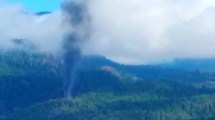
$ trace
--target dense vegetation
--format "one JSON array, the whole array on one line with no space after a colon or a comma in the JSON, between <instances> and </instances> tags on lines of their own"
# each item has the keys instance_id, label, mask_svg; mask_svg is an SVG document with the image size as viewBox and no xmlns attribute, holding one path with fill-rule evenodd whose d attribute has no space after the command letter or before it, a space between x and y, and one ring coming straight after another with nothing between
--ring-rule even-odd
<instances>
[{"instance_id":1,"label":"dense vegetation","mask_svg":"<svg viewBox=\"0 0 215 120\"><path fill-rule=\"evenodd\" d=\"M121 65L108 60L103 57L93 56L84 57L82 60L78 70L78 79L72 93L73 98L69 99L61 98L62 94L63 78L63 65L62 60L57 57L45 54L29 53L22 51L0 51L0 120L206 120L215 120L215 78L213 71L190 70L188 71L179 69L150 66L141 66Z\"/></svg>"}]
</instances>

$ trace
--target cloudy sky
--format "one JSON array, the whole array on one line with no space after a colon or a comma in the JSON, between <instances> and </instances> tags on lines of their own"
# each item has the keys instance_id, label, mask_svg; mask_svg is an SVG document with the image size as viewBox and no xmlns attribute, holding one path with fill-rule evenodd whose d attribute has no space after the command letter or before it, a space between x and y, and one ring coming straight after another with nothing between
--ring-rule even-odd
<instances>
[{"instance_id":1,"label":"cloudy sky","mask_svg":"<svg viewBox=\"0 0 215 120\"><path fill-rule=\"evenodd\" d=\"M102 55L121 63L138 64L152 63L168 61L180 58L208 58L215 57L215 0L87 0L86 4L91 21L90 36L87 41L83 45L83 52L86 54L93 54ZM25 39L33 43L43 52L51 52L55 53L60 51L63 35L67 28L65 24L62 24L63 15L60 6L60 0L35 0L35 2L29 2L29 0L0 0L0 47L7 49L13 48L11 41L11 39L16 38ZM41 11L53 11L52 14L41 16L37 16L32 12L38 12Z\"/></svg>"}]
</instances>

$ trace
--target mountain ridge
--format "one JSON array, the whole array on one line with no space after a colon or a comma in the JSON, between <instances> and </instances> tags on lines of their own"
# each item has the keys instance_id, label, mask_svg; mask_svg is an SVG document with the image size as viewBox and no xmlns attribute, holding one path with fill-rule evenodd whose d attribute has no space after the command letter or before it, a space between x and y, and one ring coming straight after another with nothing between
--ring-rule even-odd
<instances>
[{"instance_id":1,"label":"mountain ridge","mask_svg":"<svg viewBox=\"0 0 215 120\"><path fill-rule=\"evenodd\" d=\"M68 99L62 98L63 74L63 63L61 57L56 57L50 54L31 53L16 50L14 51L0 52L0 120L63 120L69 120L73 119L78 120L83 120L87 119L94 120L119 120L117 119L132 120L146 119L155 120L164 119L168 120L189 119L213 119L215 112L213 108L215 107L215 87L213 83L215 80L215 74L208 72L179 70L147 65L125 65L116 63L101 56L83 56L79 64L77 72L77 79L74 87L72 90L72 98Z\"/></svg>"}]
</instances>

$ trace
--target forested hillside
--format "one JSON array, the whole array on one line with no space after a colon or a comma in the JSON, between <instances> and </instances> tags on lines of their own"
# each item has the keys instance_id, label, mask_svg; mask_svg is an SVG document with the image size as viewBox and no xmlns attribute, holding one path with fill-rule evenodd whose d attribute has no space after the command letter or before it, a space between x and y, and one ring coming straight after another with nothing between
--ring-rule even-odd
<instances>
[{"instance_id":1,"label":"forested hillside","mask_svg":"<svg viewBox=\"0 0 215 120\"><path fill-rule=\"evenodd\" d=\"M213 72L197 70L191 71L182 70L170 68L150 66L124 65L113 62L103 57L95 56L87 56L83 57L78 68L77 76L78 79L72 92L72 99L66 99L62 98L63 74L63 62L59 57L48 54L28 53L24 51L1 51L0 56L0 120L202 120L215 119L215 75Z\"/></svg>"}]
</instances>

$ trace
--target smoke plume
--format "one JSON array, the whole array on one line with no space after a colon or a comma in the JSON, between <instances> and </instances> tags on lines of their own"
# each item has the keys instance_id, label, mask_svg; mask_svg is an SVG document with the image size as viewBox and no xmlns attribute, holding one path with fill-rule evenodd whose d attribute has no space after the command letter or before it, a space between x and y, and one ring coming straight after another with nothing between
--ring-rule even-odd
<instances>
[{"instance_id":1,"label":"smoke plume","mask_svg":"<svg viewBox=\"0 0 215 120\"><path fill-rule=\"evenodd\" d=\"M69 38L70 34L69 33L77 34L79 40L80 35L82 41L87 32L85 28L88 28L87 15L84 11L89 12L91 24L91 34L88 42L83 46L81 45L83 54L95 54L104 56L117 62L128 64L144 64L171 61L175 59L192 58L215 58L215 33L214 35L215 27L215 0L88 0L87 2L82 0L64 1L62 10L57 9L49 14L40 16L27 12L22 11L26 11L21 2L18 4L7 3L7 0L0 0L0 49L12 49L17 46L10 39L22 39L36 47L39 52L50 52L57 55L62 52L62 45L63 38ZM66 18L63 23L65 24L62 26L62 18ZM76 4L81 4L83 7L77 7ZM65 37L65 30L68 34ZM83 42L78 42L75 44L79 44Z\"/></svg>"},{"instance_id":2,"label":"smoke plume","mask_svg":"<svg viewBox=\"0 0 215 120\"><path fill-rule=\"evenodd\" d=\"M71 96L71 91L72 91L76 81L76 70L78 62L81 56L81 46L86 39L87 39L89 27L89 17L87 13L87 9L86 6L85 1L75 0L68 0L70 1L65 1L62 6L63 11L65 14L65 22L68 28L69 28L65 36L63 41L64 55L65 72L64 93L64 97L68 97L67 98Z\"/></svg>"}]
</instances>

